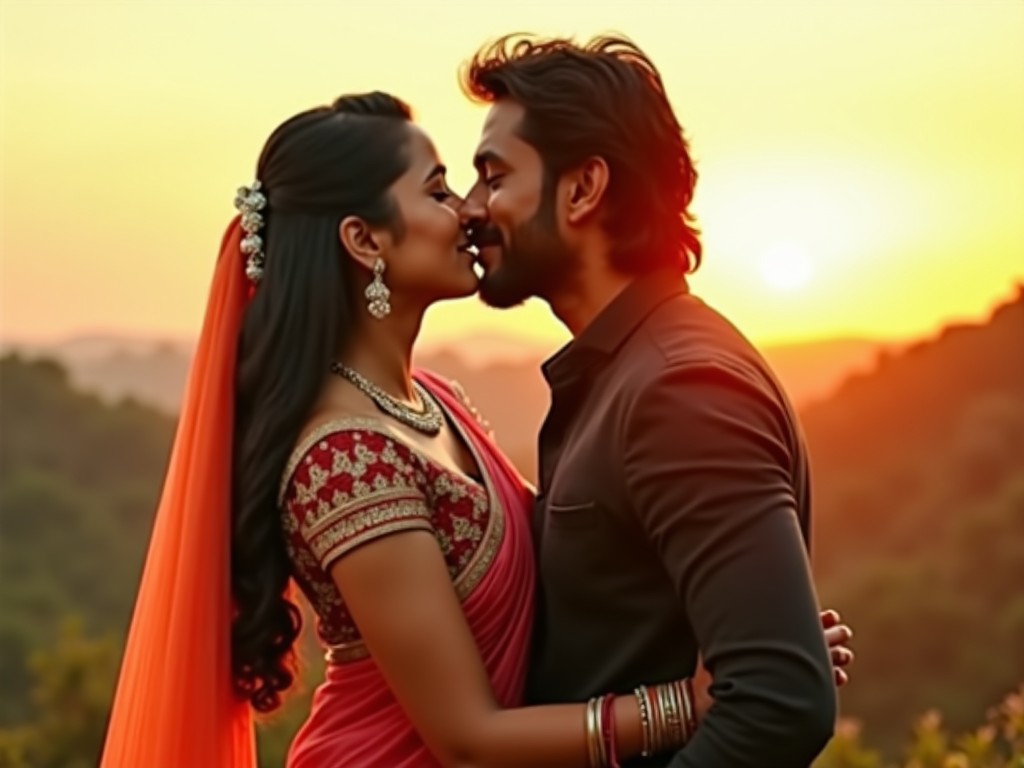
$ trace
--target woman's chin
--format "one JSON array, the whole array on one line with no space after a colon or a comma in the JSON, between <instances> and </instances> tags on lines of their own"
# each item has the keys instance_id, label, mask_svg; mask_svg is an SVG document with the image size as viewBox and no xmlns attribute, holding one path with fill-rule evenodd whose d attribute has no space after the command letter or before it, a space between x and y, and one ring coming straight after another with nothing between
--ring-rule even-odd
<instances>
[{"instance_id":1,"label":"woman's chin","mask_svg":"<svg viewBox=\"0 0 1024 768\"><path fill-rule=\"evenodd\" d=\"M479 279L473 271L467 270L466 274L462 274L448 285L444 291L440 292L436 300L437 301L455 300L470 297L478 293L479 287Z\"/></svg>"},{"instance_id":2,"label":"woman's chin","mask_svg":"<svg viewBox=\"0 0 1024 768\"><path fill-rule=\"evenodd\" d=\"M473 273L471 278L467 280L464 286L463 291L457 298L464 298L476 295L479 291L480 279Z\"/></svg>"}]
</instances>

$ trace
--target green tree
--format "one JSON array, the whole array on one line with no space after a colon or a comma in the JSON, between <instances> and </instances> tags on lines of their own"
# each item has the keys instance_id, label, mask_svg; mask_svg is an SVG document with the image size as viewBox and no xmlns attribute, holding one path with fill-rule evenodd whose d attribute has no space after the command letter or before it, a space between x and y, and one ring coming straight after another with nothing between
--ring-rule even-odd
<instances>
[{"instance_id":1,"label":"green tree","mask_svg":"<svg viewBox=\"0 0 1024 768\"><path fill-rule=\"evenodd\" d=\"M92 768L96 763L102 744L113 685L117 674L118 646L112 637L90 639L83 635L80 621L72 620L64 623L56 645L51 649L34 652L30 660L32 715L30 724L0 731L0 766L8 768Z\"/></svg>"}]
</instances>

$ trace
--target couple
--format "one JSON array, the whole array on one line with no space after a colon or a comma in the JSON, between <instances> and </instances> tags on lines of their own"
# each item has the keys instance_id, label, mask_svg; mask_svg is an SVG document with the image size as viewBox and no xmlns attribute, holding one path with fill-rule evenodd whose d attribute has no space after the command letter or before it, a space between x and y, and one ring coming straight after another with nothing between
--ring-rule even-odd
<instances>
[{"instance_id":1,"label":"couple","mask_svg":"<svg viewBox=\"0 0 1024 768\"><path fill-rule=\"evenodd\" d=\"M271 135L258 162L256 185L239 191L237 216L224 237L129 636L102 763L103 768L251 768L255 762L250 712L272 712L294 680L300 617L289 586L296 583L314 609L328 660L325 678L289 754L289 768L382 767L808 766L831 735L850 633L832 612L819 613L807 559L809 489L806 453L790 404L760 357L733 327L688 292L684 276L699 264L701 247L688 212L697 176L658 73L644 53L624 39L600 38L587 44L512 38L481 50L464 73L466 92L490 105L475 159L479 179L464 200L447 188L444 165L402 101L381 93L347 96L289 119ZM478 292L493 307L508 307L541 296L573 334L573 341L544 365L552 402L540 435L539 490L530 489L499 450L458 385L411 366L414 343L428 305Z\"/></svg>"}]
</instances>

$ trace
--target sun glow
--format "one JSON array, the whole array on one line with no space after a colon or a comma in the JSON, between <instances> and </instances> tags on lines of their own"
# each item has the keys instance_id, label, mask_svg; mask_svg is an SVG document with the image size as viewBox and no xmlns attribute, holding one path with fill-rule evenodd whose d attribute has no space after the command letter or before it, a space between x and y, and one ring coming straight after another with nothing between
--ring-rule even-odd
<instances>
[{"instance_id":1,"label":"sun glow","mask_svg":"<svg viewBox=\"0 0 1024 768\"><path fill-rule=\"evenodd\" d=\"M203 317L214 259L239 183L248 183L269 131L290 115L345 93L385 90L408 100L451 171L451 188L462 193L476 180L471 158L487 111L467 99L457 85L456 71L481 44L516 29L581 37L614 29L633 38L655 60L686 134L700 175L693 206L706 257L691 282L693 290L760 343L851 335L903 338L928 333L949 320L984 316L996 296L1021 279L1024 238L1019 212L1024 209L1024 104L1019 49L1024 27L1024 2L932 3L925 17L917 0L876 3L800 3L780 14L775 4L697 3L636 2L626 14L621 3L571 1L489 4L487 14L467 14L464 3L385 0L360 5L359 33L338 38L353 22L347 4L262 1L258 13L238 14L244 3L0 1L0 340L55 340L88 332L194 338ZM473 298L432 307L423 327L423 343L457 341L482 331L535 341L554 351L569 334L542 301L497 313ZM253 76L253 50L273 53Z\"/></svg>"},{"instance_id":2,"label":"sun glow","mask_svg":"<svg viewBox=\"0 0 1024 768\"><path fill-rule=\"evenodd\" d=\"M813 263L806 250L797 244L789 243L781 243L765 250L760 257L760 267L761 275L766 284L779 291L794 292L806 287L813 277Z\"/></svg>"}]
</instances>

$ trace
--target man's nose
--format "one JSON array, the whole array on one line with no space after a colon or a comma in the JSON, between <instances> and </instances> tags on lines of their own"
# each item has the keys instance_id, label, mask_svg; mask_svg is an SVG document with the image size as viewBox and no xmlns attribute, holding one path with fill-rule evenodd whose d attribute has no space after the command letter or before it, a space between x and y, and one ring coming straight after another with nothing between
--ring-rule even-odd
<instances>
[{"instance_id":1,"label":"man's nose","mask_svg":"<svg viewBox=\"0 0 1024 768\"><path fill-rule=\"evenodd\" d=\"M487 198L486 188L481 182L477 182L467 193L458 210L461 224L466 227L488 220L488 214L486 202Z\"/></svg>"}]
</instances>

